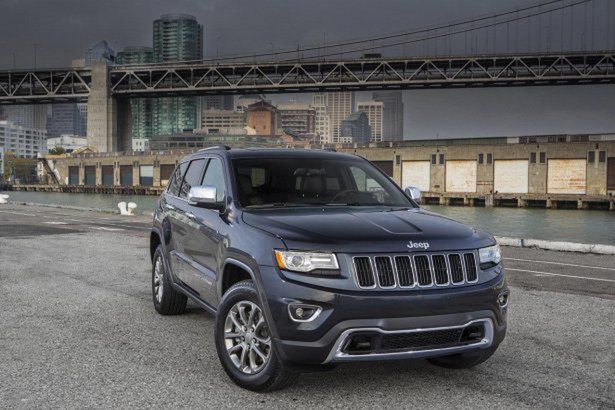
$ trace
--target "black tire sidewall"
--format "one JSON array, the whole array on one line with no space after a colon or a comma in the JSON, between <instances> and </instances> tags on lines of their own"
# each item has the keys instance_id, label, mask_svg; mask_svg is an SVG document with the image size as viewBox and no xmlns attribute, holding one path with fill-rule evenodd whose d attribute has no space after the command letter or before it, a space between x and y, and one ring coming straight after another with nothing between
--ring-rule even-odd
<instances>
[{"instance_id":1,"label":"black tire sidewall","mask_svg":"<svg viewBox=\"0 0 615 410\"><path fill-rule=\"evenodd\" d=\"M251 281L244 281L233 286L223 297L216 315L215 334L215 340L217 352L222 365L225 371L232 380L239 385L246 388L257 388L269 382L280 370L280 364L277 358L273 338L269 361L264 368L257 373L252 375L246 374L237 369L231 359L226 350L224 339L224 331L225 321L229 310L238 302L243 300L255 303L263 312L263 307L259 300L258 295Z\"/></svg>"}]
</instances>

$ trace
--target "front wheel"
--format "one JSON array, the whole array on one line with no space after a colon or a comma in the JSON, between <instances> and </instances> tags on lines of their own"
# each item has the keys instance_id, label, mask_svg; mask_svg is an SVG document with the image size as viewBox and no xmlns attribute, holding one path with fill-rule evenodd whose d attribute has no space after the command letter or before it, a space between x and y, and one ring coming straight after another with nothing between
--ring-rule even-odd
<instances>
[{"instance_id":1,"label":"front wheel","mask_svg":"<svg viewBox=\"0 0 615 410\"><path fill-rule=\"evenodd\" d=\"M453 369L466 369L474 367L486 361L494 354L497 349L497 345L492 347L474 352L464 353L428 359L431 364L441 367Z\"/></svg>"},{"instance_id":2,"label":"front wheel","mask_svg":"<svg viewBox=\"0 0 615 410\"><path fill-rule=\"evenodd\" d=\"M215 338L216 346L219 359L227 375L238 385L243 388L255 391L268 391L282 388L293 382L296 377L296 373L278 359L264 314L252 281L242 281L232 286L224 295L220 303L216 317Z\"/></svg>"}]
</instances>

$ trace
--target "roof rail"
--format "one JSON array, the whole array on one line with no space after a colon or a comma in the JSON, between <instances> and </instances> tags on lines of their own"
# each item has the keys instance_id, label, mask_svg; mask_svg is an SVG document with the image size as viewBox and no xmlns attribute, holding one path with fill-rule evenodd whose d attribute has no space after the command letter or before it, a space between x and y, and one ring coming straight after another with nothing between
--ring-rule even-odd
<instances>
[{"instance_id":1,"label":"roof rail","mask_svg":"<svg viewBox=\"0 0 615 410\"><path fill-rule=\"evenodd\" d=\"M231 147L227 145L215 145L217 146L212 146L198 150L197 152L212 150L220 150L218 149L225 150L231 150Z\"/></svg>"}]
</instances>

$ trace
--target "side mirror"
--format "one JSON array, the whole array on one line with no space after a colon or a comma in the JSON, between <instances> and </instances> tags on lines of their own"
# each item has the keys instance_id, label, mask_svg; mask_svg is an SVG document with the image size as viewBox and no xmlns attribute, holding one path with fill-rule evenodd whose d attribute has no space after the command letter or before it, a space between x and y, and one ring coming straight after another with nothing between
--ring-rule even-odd
<instances>
[{"instance_id":1,"label":"side mirror","mask_svg":"<svg viewBox=\"0 0 615 410\"><path fill-rule=\"evenodd\" d=\"M418 203L420 203L421 199L421 191L417 187L411 186L407 186L404 190L405 193L413 200Z\"/></svg>"},{"instance_id":2,"label":"side mirror","mask_svg":"<svg viewBox=\"0 0 615 410\"><path fill-rule=\"evenodd\" d=\"M205 186L195 186L191 187L187 198L190 205L211 209L223 210L225 203L217 201L217 189L213 186L207 185Z\"/></svg>"}]
</instances>

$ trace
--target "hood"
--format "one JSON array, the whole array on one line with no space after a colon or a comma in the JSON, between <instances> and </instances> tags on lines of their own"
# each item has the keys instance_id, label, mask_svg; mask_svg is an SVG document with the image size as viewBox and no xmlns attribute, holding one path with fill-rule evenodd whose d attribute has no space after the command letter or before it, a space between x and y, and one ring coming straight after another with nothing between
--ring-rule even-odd
<instances>
[{"instance_id":1,"label":"hood","mask_svg":"<svg viewBox=\"0 0 615 410\"><path fill-rule=\"evenodd\" d=\"M306 250L325 250L339 252L392 252L425 251L427 246L429 251L472 249L492 245L493 238L481 231L439 215L421 209L393 210L378 208L368 208L346 207L342 208L326 207L314 208L281 208L244 211L242 216L245 223L280 237L286 244L289 249Z\"/></svg>"}]
</instances>

